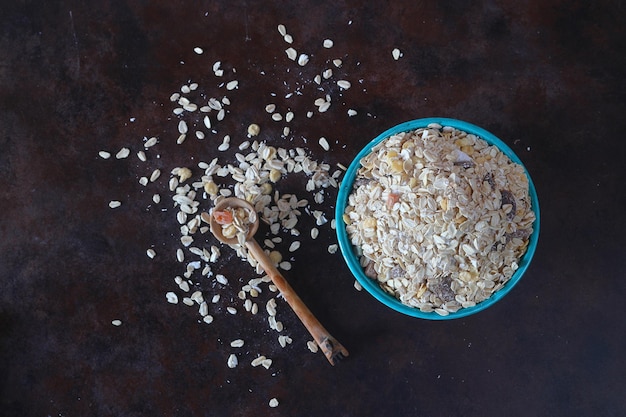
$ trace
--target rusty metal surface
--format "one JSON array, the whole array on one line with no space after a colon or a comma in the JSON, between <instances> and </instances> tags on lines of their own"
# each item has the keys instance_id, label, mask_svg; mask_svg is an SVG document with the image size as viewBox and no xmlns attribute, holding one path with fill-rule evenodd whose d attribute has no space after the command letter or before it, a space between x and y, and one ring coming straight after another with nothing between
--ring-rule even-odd
<instances>
[{"instance_id":1,"label":"rusty metal surface","mask_svg":"<svg viewBox=\"0 0 626 417\"><path fill-rule=\"evenodd\" d=\"M624 295L624 164L626 37L622 23L624 4L610 1L452 2L239 2L124 2L26 1L3 5L0 28L0 414L8 416L353 416L622 415L626 412ZM262 125L260 139L282 147L304 146L316 160L347 165L362 146L379 133L399 122L429 116L455 117L482 126L507 142L526 164L537 187L542 209L542 229L537 254L524 279L502 302L474 316L449 322L431 322L401 316L353 288L353 279L340 256L325 249L337 239L327 225L314 243L307 234L314 220L303 215L301 245L285 275L323 324L350 350L350 358L335 367L306 349L309 336L285 304L278 313L294 343L283 349L262 315L230 315L212 305L215 321L209 325L201 322L196 308L166 303L165 292L178 290L173 278L183 272L175 259L179 226L166 190L169 170L217 158L234 162L234 146L226 153L215 150L225 133L240 144L251 121ZM170 95L192 79L209 95L226 95L233 101L218 133L200 141L190 137L180 146ZM232 282L222 294L236 304L240 281L255 274L224 247L220 269ZM279 137L285 124L273 122L263 108L270 102L295 113L290 140ZM294 38L293 47L312 58L304 67L289 60L284 51L288 46L275 28L282 23ZM312 78L328 67L334 70L333 80L348 79L353 87L342 92L329 80L318 89ZM220 60L227 73L222 80L238 79L239 89L227 91L212 73L213 62ZM280 182L281 191L308 197L302 176ZM231 339L245 338L236 369L226 367ZM160 137L144 164L135 157L145 136ZM128 160L98 158L100 149L115 152L127 145L133 152ZM327 113L317 113L312 101L328 92L334 101ZM158 181L143 188L137 181L156 167L164 172ZM258 353L274 359L270 369L249 366ZM329 190L323 208L332 216L334 190ZM331 141L331 152L324 152L316 143L321 135ZM206 280L196 286L208 294L215 290ZM154 192L163 194L160 206L150 202ZM397 62L390 52L397 46L404 54ZM121 208L110 210L109 200L122 200ZM153 261L145 253L151 246L159 253ZM327 37L335 41L332 49L321 47ZM275 396L281 405L271 409L267 403ZM341 68L332 67L335 57L343 60ZM349 107L359 114L348 118Z\"/></svg>"}]
</instances>

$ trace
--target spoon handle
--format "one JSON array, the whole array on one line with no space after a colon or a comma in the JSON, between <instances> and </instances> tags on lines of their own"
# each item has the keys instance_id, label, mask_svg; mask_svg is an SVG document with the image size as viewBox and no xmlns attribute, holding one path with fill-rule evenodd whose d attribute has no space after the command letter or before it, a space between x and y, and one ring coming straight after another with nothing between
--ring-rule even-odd
<instances>
[{"instance_id":1,"label":"spoon handle","mask_svg":"<svg viewBox=\"0 0 626 417\"><path fill-rule=\"evenodd\" d=\"M257 261L272 280L287 302L314 339L332 365L339 359L348 355L348 351L335 339L330 334L322 325L296 293L271 261L268 256L253 238L245 242L249 252Z\"/></svg>"}]
</instances>

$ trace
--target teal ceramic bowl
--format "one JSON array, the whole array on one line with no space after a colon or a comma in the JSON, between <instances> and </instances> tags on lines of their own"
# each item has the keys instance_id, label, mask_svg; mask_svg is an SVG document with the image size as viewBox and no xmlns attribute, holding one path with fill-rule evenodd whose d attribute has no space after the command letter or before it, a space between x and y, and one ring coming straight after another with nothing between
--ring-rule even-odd
<instances>
[{"instance_id":1,"label":"teal ceramic bowl","mask_svg":"<svg viewBox=\"0 0 626 417\"><path fill-rule=\"evenodd\" d=\"M468 316L486 309L505 297L520 280L527 269L533 257L538 241L540 225L540 216L538 200L535 188L528 172L517 155L503 142L491 133L470 123L454 119L444 118L424 118L410 121L397 125L381 133L361 150L354 159L348 168L339 189L335 212L337 236L341 252L350 270L362 287L375 298L388 307L401 313L414 317L431 320L449 320ZM509 281L498 291L489 298L469 308L463 308L446 316L442 316L434 312L423 312L418 309L403 304L397 299L384 291L377 282L366 276L359 262L358 258L347 234L345 224L342 220L349 196L352 192L353 184L360 166L360 160L369 153L373 147L390 136L399 133L426 127L432 123L437 123L443 126L449 126L476 135L488 143L497 147L513 161L521 165L524 169L528 178L531 205L536 217L527 250L518 263L519 267Z\"/></svg>"}]
</instances>

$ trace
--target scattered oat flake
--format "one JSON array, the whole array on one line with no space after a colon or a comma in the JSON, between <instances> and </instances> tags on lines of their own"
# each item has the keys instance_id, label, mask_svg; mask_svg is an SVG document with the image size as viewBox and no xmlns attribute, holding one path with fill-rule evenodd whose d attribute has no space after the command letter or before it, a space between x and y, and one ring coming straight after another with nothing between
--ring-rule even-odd
<instances>
[{"instance_id":1,"label":"scattered oat flake","mask_svg":"<svg viewBox=\"0 0 626 417\"><path fill-rule=\"evenodd\" d=\"M281 36L285 36L287 33L285 25L281 24L280 23L277 27L278 31L281 35Z\"/></svg>"},{"instance_id":2,"label":"scattered oat flake","mask_svg":"<svg viewBox=\"0 0 626 417\"><path fill-rule=\"evenodd\" d=\"M100 151L99 154L100 157L104 159L109 159L111 155L109 152L105 151Z\"/></svg>"},{"instance_id":3,"label":"scattered oat flake","mask_svg":"<svg viewBox=\"0 0 626 417\"><path fill-rule=\"evenodd\" d=\"M109 202L109 207L112 208L117 208L121 206L121 202L119 201L114 200Z\"/></svg>"},{"instance_id":4,"label":"scattered oat flake","mask_svg":"<svg viewBox=\"0 0 626 417\"><path fill-rule=\"evenodd\" d=\"M241 339L238 339L231 341L230 346L233 347L238 348L244 346L244 341Z\"/></svg>"},{"instance_id":5,"label":"scattered oat flake","mask_svg":"<svg viewBox=\"0 0 626 417\"><path fill-rule=\"evenodd\" d=\"M339 80L338 82L337 80L337 85L342 89L346 90L350 88L351 87L351 83L349 81L345 80Z\"/></svg>"},{"instance_id":6,"label":"scattered oat flake","mask_svg":"<svg viewBox=\"0 0 626 417\"><path fill-rule=\"evenodd\" d=\"M201 55L203 53L203 49L199 47L195 47L194 50L195 53L199 55Z\"/></svg>"},{"instance_id":7,"label":"scattered oat flake","mask_svg":"<svg viewBox=\"0 0 626 417\"><path fill-rule=\"evenodd\" d=\"M330 39L325 39L323 42L323 47L326 48L332 48L334 44L334 42Z\"/></svg>"},{"instance_id":8,"label":"scattered oat flake","mask_svg":"<svg viewBox=\"0 0 626 417\"><path fill-rule=\"evenodd\" d=\"M227 366L232 369L235 368L238 364L238 360L235 354L230 354L227 361Z\"/></svg>"},{"instance_id":9,"label":"scattered oat flake","mask_svg":"<svg viewBox=\"0 0 626 417\"><path fill-rule=\"evenodd\" d=\"M295 61L297 57L297 52L294 48L290 47L285 50L286 55L287 53L288 58Z\"/></svg>"},{"instance_id":10,"label":"scattered oat flake","mask_svg":"<svg viewBox=\"0 0 626 417\"><path fill-rule=\"evenodd\" d=\"M152 259L156 256L156 252L152 249L148 249L146 252L147 256Z\"/></svg>"},{"instance_id":11,"label":"scattered oat flake","mask_svg":"<svg viewBox=\"0 0 626 417\"><path fill-rule=\"evenodd\" d=\"M173 304L177 304L178 302L178 296L173 292L167 292L166 294L166 298L169 303Z\"/></svg>"},{"instance_id":12,"label":"scattered oat flake","mask_svg":"<svg viewBox=\"0 0 626 417\"><path fill-rule=\"evenodd\" d=\"M300 55L298 58L298 63L301 67L302 66L306 65L309 61L309 56L306 54L300 54Z\"/></svg>"},{"instance_id":13,"label":"scattered oat flake","mask_svg":"<svg viewBox=\"0 0 626 417\"><path fill-rule=\"evenodd\" d=\"M117 326L121 326L122 322L123 321L119 320L115 319L117 320L112 320L112 325Z\"/></svg>"},{"instance_id":14,"label":"scattered oat flake","mask_svg":"<svg viewBox=\"0 0 626 417\"><path fill-rule=\"evenodd\" d=\"M314 341L308 341L307 344L307 348L313 353L317 353L319 349L319 348L316 342Z\"/></svg>"},{"instance_id":15,"label":"scattered oat flake","mask_svg":"<svg viewBox=\"0 0 626 417\"><path fill-rule=\"evenodd\" d=\"M120 149L116 155L117 160L118 159L122 159L126 158L130 155L130 151L128 148L124 147Z\"/></svg>"},{"instance_id":16,"label":"scattered oat flake","mask_svg":"<svg viewBox=\"0 0 626 417\"><path fill-rule=\"evenodd\" d=\"M326 151L328 151L330 148L329 144L326 138L322 137L320 137L319 142L320 146Z\"/></svg>"},{"instance_id":17,"label":"scattered oat flake","mask_svg":"<svg viewBox=\"0 0 626 417\"><path fill-rule=\"evenodd\" d=\"M398 60L399 58L403 56L403 54L398 48L394 48L392 51L392 55L394 59L394 60Z\"/></svg>"},{"instance_id":18,"label":"scattered oat flake","mask_svg":"<svg viewBox=\"0 0 626 417\"><path fill-rule=\"evenodd\" d=\"M273 408L278 407L279 403L279 401L275 398L271 398L269 402L269 406Z\"/></svg>"}]
</instances>

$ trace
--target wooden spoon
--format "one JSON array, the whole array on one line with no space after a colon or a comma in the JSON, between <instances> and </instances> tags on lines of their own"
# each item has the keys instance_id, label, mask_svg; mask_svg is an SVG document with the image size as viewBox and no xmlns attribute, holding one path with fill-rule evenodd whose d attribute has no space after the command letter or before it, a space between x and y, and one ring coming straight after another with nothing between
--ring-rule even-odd
<instances>
[{"instance_id":1,"label":"wooden spoon","mask_svg":"<svg viewBox=\"0 0 626 417\"><path fill-rule=\"evenodd\" d=\"M254 238L259 225L259 219L253 206L246 201L238 198L231 197L219 201L215 207L213 213L220 212L228 208L234 209L243 207L253 214L249 227L245 242L248 252L248 256L253 256L272 280L287 302L319 346L330 363L334 365L339 360L348 356L348 352L321 324L292 288ZM211 215L209 223L212 234L221 242L231 245L238 243L237 237L228 238L223 235L222 225L217 222L214 215Z\"/></svg>"}]
</instances>

